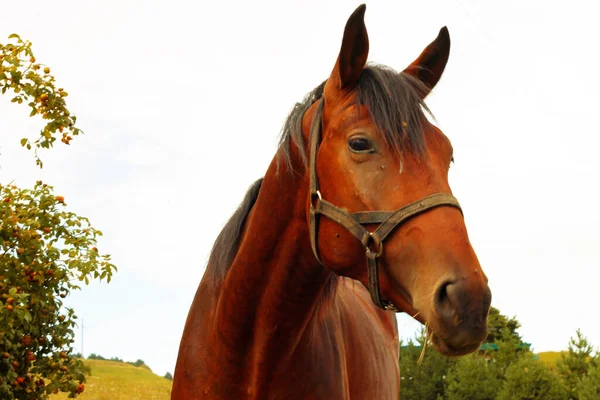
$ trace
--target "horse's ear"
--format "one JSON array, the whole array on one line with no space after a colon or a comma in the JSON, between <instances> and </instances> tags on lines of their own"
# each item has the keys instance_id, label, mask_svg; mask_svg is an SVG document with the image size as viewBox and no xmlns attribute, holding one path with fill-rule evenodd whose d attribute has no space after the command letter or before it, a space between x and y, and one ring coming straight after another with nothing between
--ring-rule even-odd
<instances>
[{"instance_id":1,"label":"horse's ear","mask_svg":"<svg viewBox=\"0 0 600 400\"><path fill-rule=\"evenodd\" d=\"M427 46L416 60L411 63L404 71L406 73L416 78L426 85L431 91L440 79L447 63L449 57L450 47L450 37L447 27L443 27L440 31L436 39Z\"/></svg>"},{"instance_id":2,"label":"horse's ear","mask_svg":"<svg viewBox=\"0 0 600 400\"><path fill-rule=\"evenodd\" d=\"M364 21L364 17L366 5L362 4L355 10L349 18L346 24L340 52L333 70L324 89L326 97L336 91L347 91L352 89L356 85L367 60L369 48L369 44L367 30Z\"/></svg>"}]
</instances>

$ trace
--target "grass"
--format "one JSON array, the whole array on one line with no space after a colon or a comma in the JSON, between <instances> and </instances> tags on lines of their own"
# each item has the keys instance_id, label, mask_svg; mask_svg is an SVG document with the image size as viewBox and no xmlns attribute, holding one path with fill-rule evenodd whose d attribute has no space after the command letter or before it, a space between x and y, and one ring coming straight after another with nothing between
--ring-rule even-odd
<instances>
[{"instance_id":1,"label":"grass","mask_svg":"<svg viewBox=\"0 0 600 400\"><path fill-rule=\"evenodd\" d=\"M149 368L145 366L136 367L130 364L103 360L84 360L84 364L91 367L92 376L86 376L85 391L76 398L83 400L170 400L172 382L151 372ZM67 400L67 395L61 393L57 395L51 395L49 400Z\"/></svg>"},{"instance_id":2,"label":"grass","mask_svg":"<svg viewBox=\"0 0 600 400\"><path fill-rule=\"evenodd\" d=\"M538 353L539 359L547 364L550 368L554 370L556 367L557 361L561 359L561 354L567 352L553 351L549 351L547 352L542 352Z\"/></svg>"}]
</instances>

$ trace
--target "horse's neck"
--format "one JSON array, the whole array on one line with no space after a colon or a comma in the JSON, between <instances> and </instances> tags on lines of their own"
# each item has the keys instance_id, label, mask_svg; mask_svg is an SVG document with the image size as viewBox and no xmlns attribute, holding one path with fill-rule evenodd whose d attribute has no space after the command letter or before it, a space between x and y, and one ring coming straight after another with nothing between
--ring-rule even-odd
<instances>
[{"instance_id":1,"label":"horse's neck","mask_svg":"<svg viewBox=\"0 0 600 400\"><path fill-rule=\"evenodd\" d=\"M320 305L323 292L332 278L331 273L319 264L311 250L305 211L307 185L304 178L283 172L276 178L272 164L263 181L260 194L248 218L238 252L222 286L219 300L216 326L220 328L219 336L234 354L243 355L246 363L253 365L262 365L268 369L268 364L292 354L313 314Z\"/></svg>"}]
</instances>

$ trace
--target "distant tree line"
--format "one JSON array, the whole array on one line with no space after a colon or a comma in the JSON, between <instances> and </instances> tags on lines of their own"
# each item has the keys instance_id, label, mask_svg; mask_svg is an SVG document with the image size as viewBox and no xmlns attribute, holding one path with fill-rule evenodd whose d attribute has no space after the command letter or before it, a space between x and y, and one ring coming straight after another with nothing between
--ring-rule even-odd
<instances>
[{"instance_id":1,"label":"distant tree line","mask_svg":"<svg viewBox=\"0 0 600 400\"><path fill-rule=\"evenodd\" d=\"M508 318L493 307L490 312L489 323L490 333L478 352L458 358L450 358L443 356L431 347L426 347L423 355L424 336L419 336L403 345L400 352L401 400L515 400L520 399L537 400L583 400L600 399L600 356L585 336L577 329L576 336L570 339L568 352L562 353L555 367L541 360L532 352L528 343L523 343L518 332L519 322L514 318Z\"/></svg>"},{"instance_id":2,"label":"distant tree line","mask_svg":"<svg viewBox=\"0 0 600 400\"><path fill-rule=\"evenodd\" d=\"M146 368L150 369L143 360L139 359L134 362L128 361L127 363L120 358L116 357L108 358L104 358L103 356L93 353L92 353L86 358L92 360L104 360L117 362L126 363L138 367L142 366ZM173 376L170 372L166 372L166 374L162 377L168 380L173 380ZM82 357L78 352L77 356Z\"/></svg>"},{"instance_id":3,"label":"distant tree line","mask_svg":"<svg viewBox=\"0 0 600 400\"><path fill-rule=\"evenodd\" d=\"M116 362L125 363L132 365L137 367L144 366L148 368L144 361L140 359L136 360L135 362L129 361L125 362L122 358L116 357L106 358L98 354L92 353L87 357L87 359L94 360L103 360Z\"/></svg>"}]
</instances>

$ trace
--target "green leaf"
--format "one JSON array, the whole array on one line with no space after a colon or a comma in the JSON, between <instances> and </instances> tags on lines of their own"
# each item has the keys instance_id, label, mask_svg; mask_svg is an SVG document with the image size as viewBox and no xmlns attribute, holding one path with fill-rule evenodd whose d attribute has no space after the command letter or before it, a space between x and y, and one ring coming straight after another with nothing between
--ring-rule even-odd
<instances>
[{"instance_id":1,"label":"green leaf","mask_svg":"<svg viewBox=\"0 0 600 400\"><path fill-rule=\"evenodd\" d=\"M8 36L9 39L14 38L20 39L20 36L17 34L14 33Z\"/></svg>"},{"instance_id":2,"label":"green leaf","mask_svg":"<svg viewBox=\"0 0 600 400\"><path fill-rule=\"evenodd\" d=\"M28 140L27 138L22 138L20 142L22 147L23 147L27 144Z\"/></svg>"},{"instance_id":3,"label":"green leaf","mask_svg":"<svg viewBox=\"0 0 600 400\"><path fill-rule=\"evenodd\" d=\"M30 313L26 311L25 311L23 315L23 317L27 322L31 322L32 318Z\"/></svg>"}]
</instances>

